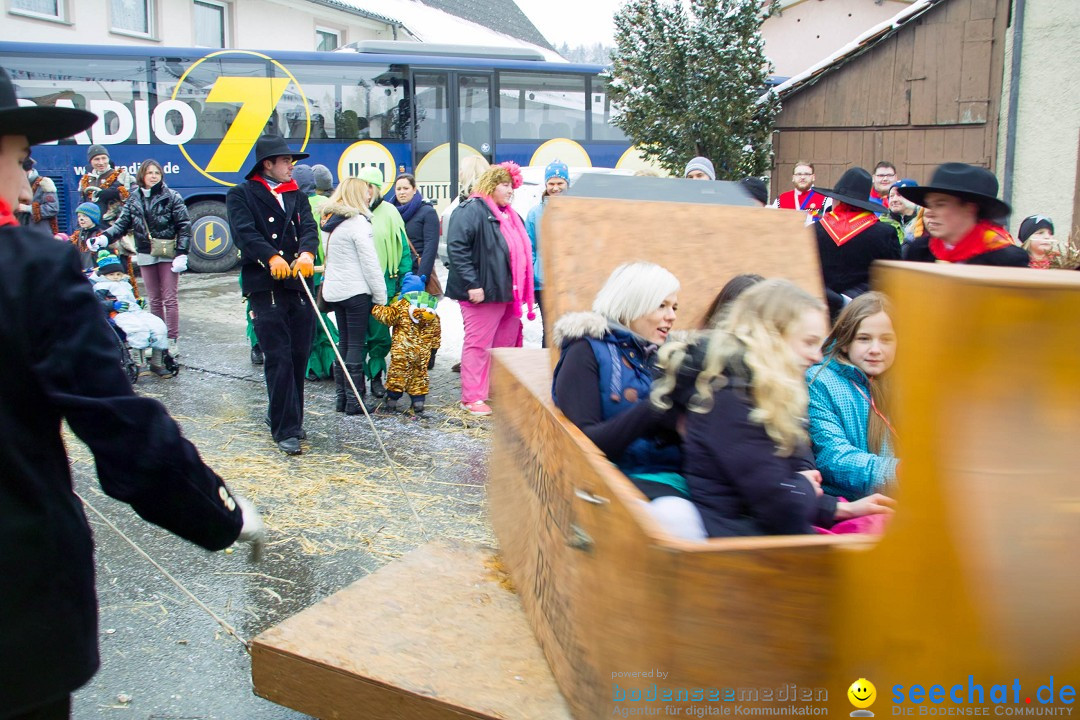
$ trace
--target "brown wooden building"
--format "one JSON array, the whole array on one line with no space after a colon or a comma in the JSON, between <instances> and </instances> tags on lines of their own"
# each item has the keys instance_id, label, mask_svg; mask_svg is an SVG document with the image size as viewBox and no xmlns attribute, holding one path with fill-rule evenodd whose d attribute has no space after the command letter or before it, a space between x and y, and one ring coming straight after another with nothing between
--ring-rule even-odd
<instances>
[{"instance_id":1,"label":"brown wooden building","mask_svg":"<svg viewBox=\"0 0 1080 720\"><path fill-rule=\"evenodd\" d=\"M896 164L899 175L927 183L935 167L946 161L959 161L995 169L1002 88L1005 38L1010 9L1010 0L923 0L900 12L892 21L871 31L829 60L778 86L783 105L773 138L772 196L789 189L794 164L801 159L814 163L818 187L831 187L847 167L860 166L872 171L877 161L886 160Z\"/></svg>"}]
</instances>

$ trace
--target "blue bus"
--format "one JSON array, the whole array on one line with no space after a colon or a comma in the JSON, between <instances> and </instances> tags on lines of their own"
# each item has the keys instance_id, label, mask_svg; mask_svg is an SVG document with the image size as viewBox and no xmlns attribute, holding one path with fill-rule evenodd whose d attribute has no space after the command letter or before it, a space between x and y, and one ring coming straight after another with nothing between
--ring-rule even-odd
<instances>
[{"instance_id":1,"label":"blue bus","mask_svg":"<svg viewBox=\"0 0 1080 720\"><path fill-rule=\"evenodd\" d=\"M610 122L614 110L599 66L545 61L540 52L385 41L365 41L336 52L293 52L127 47L0 42L0 63L12 77L20 103L85 108L99 115L97 125L72 139L33 149L39 171L56 182L61 198L61 230L73 228L73 211L78 202L78 182L87 165L86 149L93 143L108 146L113 163L134 172L143 159L154 158L163 164L167 184L185 197L193 220L192 270L218 272L235 266L238 256L225 219L224 193L244 177L257 136L268 131L285 137L294 148L311 154L306 163L327 165L338 178L355 175L363 166L378 166L389 184L398 172L413 172L424 195L444 208L457 194L457 168L460 158L479 154L491 162L511 160L523 165L543 165L557 158L574 167L637 167L640 160L621 131Z\"/></svg>"}]
</instances>

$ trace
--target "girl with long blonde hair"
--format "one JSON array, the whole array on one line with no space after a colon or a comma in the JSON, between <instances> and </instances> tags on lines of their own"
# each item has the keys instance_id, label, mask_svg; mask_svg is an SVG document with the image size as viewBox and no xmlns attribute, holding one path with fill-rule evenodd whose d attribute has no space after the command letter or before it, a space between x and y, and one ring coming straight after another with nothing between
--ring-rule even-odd
<instances>
[{"instance_id":1,"label":"girl with long blonde hair","mask_svg":"<svg viewBox=\"0 0 1080 720\"><path fill-rule=\"evenodd\" d=\"M683 473L709 536L734 536L814 533L815 527L830 528L840 521L891 512L892 500L876 494L851 504L823 494L809 448L806 428L807 391L803 373L821 359L821 345L828 331L825 304L784 279L762 281L739 296L720 325L701 345L665 348L660 358L669 376L654 389L653 401L662 405L678 404L686 409L683 422Z\"/></svg>"},{"instance_id":2,"label":"girl with long blonde hair","mask_svg":"<svg viewBox=\"0 0 1080 720\"><path fill-rule=\"evenodd\" d=\"M342 372L337 368L334 374L336 389L335 410L350 415L363 413L361 404L366 393L364 366L369 321L372 304L386 305L387 290L382 267L374 243L369 204L378 189L361 178L344 178L323 207L322 228L326 238L326 253L322 297L335 312L339 335L339 351L344 359L346 369L361 395L360 400L349 392Z\"/></svg>"}]
</instances>

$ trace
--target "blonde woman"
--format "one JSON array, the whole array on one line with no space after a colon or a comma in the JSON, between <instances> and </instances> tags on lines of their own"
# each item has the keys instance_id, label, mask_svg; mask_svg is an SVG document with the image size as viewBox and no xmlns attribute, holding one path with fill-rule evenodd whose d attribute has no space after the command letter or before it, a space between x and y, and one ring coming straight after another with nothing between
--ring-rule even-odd
<instances>
[{"instance_id":1,"label":"blonde woman","mask_svg":"<svg viewBox=\"0 0 1080 720\"><path fill-rule=\"evenodd\" d=\"M833 532L856 532L877 529L874 523L837 524L841 521L892 512L893 500L877 493L851 503L821 493L821 479L809 451L805 421L808 399L804 372L822 359L821 346L829 330L824 303L785 280L765 280L739 296L721 326L710 334L706 343L690 349L673 347L666 350L662 359L678 382L669 396L670 381L657 388L654 401L667 404L673 401L687 408L683 426L683 474L710 537L814 533L816 527L833 528Z\"/></svg>"},{"instance_id":2,"label":"blonde woman","mask_svg":"<svg viewBox=\"0 0 1080 720\"><path fill-rule=\"evenodd\" d=\"M323 206L322 228L326 239L326 257L322 290L323 298L334 311L339 333L339 351L344 359L347 371L361 394L359 401L349 389L340 370L335 372L336 394L335 410L350 415L360 414L362 398L366 393L364 378L364 360L369 320L372 304L386 305L387 291L382 268L374 245L369 204L377 188L358 178L345 178Z\"/></svg>"},{"instance_id":3,"label":"blonde woman","mask_svg":"<svg viewBox=\"0 0 1080 720\"><path fill-rule=\"evenodd\" d=\"M459 163L458 182L459 194L441 215L441 229L443 238L449 237L452 216L461 203L468 199L472 193L475 182L490 168L490 164L483 156L470 156L461 159ZM439 256L445 266L449 267L448 254L445 242L439 245Z\"/></svg>"}]
</instances>

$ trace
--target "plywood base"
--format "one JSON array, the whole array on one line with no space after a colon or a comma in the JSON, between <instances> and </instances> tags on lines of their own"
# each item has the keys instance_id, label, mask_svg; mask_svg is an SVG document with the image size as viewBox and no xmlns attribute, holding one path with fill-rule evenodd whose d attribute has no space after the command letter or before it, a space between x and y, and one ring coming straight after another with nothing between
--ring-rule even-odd
<instances>
[{"instance_id":1,"label":"plywood base","mask_svg":"<svg viewBox=\"0 0 1080 720\"><path fill-rule=\"evenodd\" d=\"M492 550L473 546L430 543L258 636L252 646L252 675L256 694L272 701L322 719L415 720L459 720L466 718L569 720L570 715L517 598L497 571Z\"/></svg>"}]
</instances>

